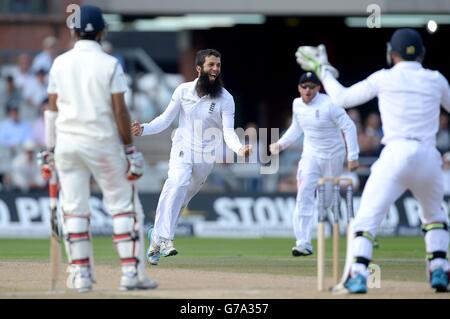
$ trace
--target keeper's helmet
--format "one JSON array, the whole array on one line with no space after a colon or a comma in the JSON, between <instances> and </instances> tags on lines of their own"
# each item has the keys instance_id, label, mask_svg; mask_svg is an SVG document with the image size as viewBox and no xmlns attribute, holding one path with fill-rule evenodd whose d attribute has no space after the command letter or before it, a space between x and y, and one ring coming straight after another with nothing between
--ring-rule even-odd
<instances>
[{"instance_id":1,"label":"keeper's helmet","mask_svg":"<svg viewBox=\"0 0 450 319\"><path fill-rule=\"evenodd\" d=\"M425 54L425 48L423 44L422 37L416 30L408 28L403 28L395 31L392 36L390 41L387 45L387 56L388 64L391 65L392 64L391 57L391 53L395 52L401 56L404 60L409 61L415 61L422 62Z\"/></svg>"},{"instance_id":2,"label":"keeper's helmet","mask_svg":"<svg viewBox=\"0 0 450 319\"><path fill-rule=\"evenodd\" d=\"M80 7L80 16L79 23L75 23L73 29L81 34L81 35L86 34L95 34L104 30L106 25L100 8L95 6L89 5L84 5Z\"/></svg>"}]
</instances>

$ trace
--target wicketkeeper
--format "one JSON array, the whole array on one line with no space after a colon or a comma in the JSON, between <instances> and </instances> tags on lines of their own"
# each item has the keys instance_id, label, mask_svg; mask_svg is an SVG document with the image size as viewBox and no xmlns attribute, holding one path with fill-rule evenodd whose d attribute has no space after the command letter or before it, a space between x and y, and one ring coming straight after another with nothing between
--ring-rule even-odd
<instances>
[{"instance_id":1,"label":"wicketkeeper","mask_svg":"<svg viewBox=\"0 0 450 319\"><path fill-rule=\"evenodd\" d=\"M341 107L335 106L329 97L325 94L320 93L321 84L319 79L311 72L307 72L300 77L298 87L300 97L293 100L292 111L292 124L278 142L270 144L270 150L274 155L285 149L304 134L303 151L297 172L297 191L296 206L293 215L293 226L296 239L296 244L292 249L293 256L307 256L313 254L313 248L311 244L311 233L315 208L315 193L320 177L338 177L342 174L345 160L346 158L348 169L352 171L358 168L359 149L355 124ZM330 207L332 196L332 190L331 185L327 185L326 198L326 207Z\"/></svg>"}]
</instances>

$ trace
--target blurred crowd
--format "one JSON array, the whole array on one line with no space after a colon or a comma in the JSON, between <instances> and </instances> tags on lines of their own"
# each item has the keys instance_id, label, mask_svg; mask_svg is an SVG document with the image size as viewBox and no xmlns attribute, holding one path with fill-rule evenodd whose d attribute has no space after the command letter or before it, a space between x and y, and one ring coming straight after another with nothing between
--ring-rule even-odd
<instances>
[{"instance_id":1,"label":"blurred crowd","mask_svg":"<svg viewBox=\"0 0 450 319\"><path fill-rule=\"evenodd\" d=\"M45 147L45 137L43 112L48 105L48 96L47 92L48 80L48 74L55 58L61 52L57 50L58 46L58 39L53 36L47 36L42 43L42 49L38 54L21 53L6 63L1 65L0 84L0 189L13 190L25 192L40 191L45 187L45 183L40 176L38 167L36 163L36 154ZM147 95L143 95L137 88L133 95L131 90L126 94L127 104L135 108L129 110L135 118L140 118L144 120L151 120L157 113L154 104ZM106 41L102 44L106 53L116 56L125 70L125 62L122 56L114 52L112 44Z\"/></svg>"},{"instance_id":2,"label":"blurred crowd","mask_svg":"<svg viewBox=\"0 0 450 319\"><path fill-rule=\"evenodd\" d=\"M0 172L1 188L10 189L26 192L39 190L46 186L41 177L36 161L36 153L44 147L44 127L43 112L48 103L47 87L48 81L48 73L57 54L57 40L54 36L44 38L42 51L34 56L24 53L17 56L15 63L10 63L2 67L0 87L0 102L2 107L0 119Z\"/></svg>"},{"instance_id":3,"label":"blurred crowd","mask_svg":"<svg viewBox=\"0 0 450 319\"><path fill-rule=\"evenodd\" d=\"M43 40L41 53L33 55L24 52L15 57L12 62L1 66L0 85L0 189L26 192L43 190L45 186L36 163L36 153L44 148L44 125L43 112L48 104L47 88L49 71L56 56L61 53L57 51L57 38L50 36ZM206 182L205 191L296 192L297 188L296 176L298 163L302 150L302 140L300 139L280 154L278 174L261 175L261 167L267 165L268 151L267 138L260 138L257 123L248 123L241 135L241 142L253 144L254 154L245 164L234 164L236 157L229 159L223 158ZM355 172L344 172L345 176L352 178L356 189L363 186L369 174L370 167L380 154L382 147L381 141L383 134L379 113L371 112L363 116L357 108L346 110L357 127L361 167ZM130 90L125 96L133 119L143 122L148 122L162 112L166 102L161 102L170 99L171 90L162 90L157 86L158 78L149 74L142 74L135 77L134 81L129 77ZM157 161L147 156L146 173L139 183L140 190L151 192L159 192L167 175L168 161ZM450 138L449 115L443 112L440 117L440 124L437 136L437 147L442 154L450 150ZM114 51L112 44L106 41L102 44L104 51L116 57L126 72L126 65L124 57ZM450 195L450 167L444 167L446 193ZM287 116L280 131L280 137L289 128L292 118ZM171 86L175 87L182 79L175 77ZM96 185L93 181L92 186L95 190Z\"/></svg>"},{"instance_id":4,"label":"blurred crowd","mask_svg":"<svg viewBox=\"0 0 450 319\"><path fill-rule=\"evenodd\" d=\"M360 148L360 168L355 172L344 171L343 176L352 178L355 190L362 189L370 173L370 167L378 158L382 150L383 146L381 142L383 135L380 116L378 112L370 112L363 118L358 108L347 109L347 112L356 125L357 131L358 141ZM278 189L279 192L295 192L297 188L296 175L297 163L300 158L302 149L300 139L295 145L291 145L288 149L282 152L280 156L280 161L283 167L291 168L280 174ZM442 155L450 151L450 136L449 115L443 111L440 115L439 128L437 135L437 148ZM444 165L444 181L445 193L450 195L450 165ZM290 126L291 118L289 117L286 122L285 131Z\"/></svg>"}]
</instances>

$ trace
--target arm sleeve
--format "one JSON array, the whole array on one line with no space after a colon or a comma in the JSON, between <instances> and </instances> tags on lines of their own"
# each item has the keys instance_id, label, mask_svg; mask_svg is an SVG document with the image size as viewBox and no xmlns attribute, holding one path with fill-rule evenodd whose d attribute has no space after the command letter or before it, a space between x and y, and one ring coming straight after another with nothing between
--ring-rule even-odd
<instances>
[{"instance_id":1,"label":"arm sleeve","mask_svg":"<svg viewBox=\"0 0 450 319\"><path fill-rule=\"evenodd\" d=\"M230 149L236 153L238 153L243 146L240 141L235 131L234 127L234 123L235 105L233 99L229 99L231 100L223 105L222 110L221 117L222 115L223 136L226 144Z\"/></svg>"},{"instance_id":2,"label":"arm sleeve","mask_svg":"<svg viewBox=\"0 0 450 319\"><path fill-rule=\"evenodd\" d=\"M448 112L450 113L450 89L449 84L445 77L443 76L442 75L443 89L441 101L441 104L444 109Z\"/></svg>"},{"instance_id":3,"label":"arm sleeve","mask_svg":"<svg viewBox=\"0 0 450 319\"><path fill-rule=\"evenodd\" d=\"M45 143L48 150L50 150L54 149L56 141L56 129L55 124L58 114L58 112L53 111L49 110L45 110L44 113L44 121L45 139Z\"/></svg>"},{"instance_id":4,"label":"arm sleeve","mask_svg":"<svg viewBox=\"0 0 450 319\"><path fill-rule=\"evenodd\" d=\"M357 135L357 131L356 127L354 123L348 115L341 107L331 106L331 115L333 120L341 131L343 132L347 150L347 159L350 161L357 160L359 156L359 148Z\"/></svg>"},{"instance_id":5,"label":"arm sleeve","mask_svg":"<svg viewBox=\"0 0 450 319\"><path fill-rule=\"evenodd\" d=\"M372 99L377 96L379 89L378 83L379 83L382 70L374 73L366 79L355 84L348 88L343 86L333 77L329 71L326 72L322 82L327 93L331 98L334 104L342 107L349 108L362 104Z\"/></svg>"},{"instance_id":6,"label":"arm sleeve","mask_svg":"<svg viewBox=\"0 0 450 319\"><path fill-rule=\"evenodd\" d=\"M292 118L292 122L289 128L288 129L279 140L278 143L281 147L281 149L285 149L295 142L298 139L302 136L303 132L302 128L301 127L298 123L294 116Z\"/></svg>"},{"instance_id":7,"label":"arm sleeve","mask_svg":"<svg viewBox=\"0 0 450 319\"><path fill-rule=\"evenodd\" d=\"M177 88L174 93L168 106L164 112L160 115L151 121L150 123L142 124L143 131L142 135L151 135L159 133L163 131L168 128L180 112L181 106L180 97L181 95L180 88Z\"/></svg>"},{"instance_id":8,"label":"arm sleeve","mask_svg":"<svg viewBox=\"0 0 450 319\"><path fill-rule=\"evenodd\" d=\"M122 93L126 92L128 89L128 87L125 75L122 67L118 61L115 66L114 72L111 78L110 91L111 94Z\"/></svg>"},{"instance_id":9,"label":"arm sleeve","mask_svg":"<svg viewBox=\"0 0 450 319\"><path fill-rule=\"evenodd\" d=\"M52 67L49 73L48 85L47 92L49 94L58 94L58 92L55 73L55 67ZM25 88L24 92L24 96L26 96L28 94ZM26 87L28 87L27 85Z\"/></svg>"}]
</instances>

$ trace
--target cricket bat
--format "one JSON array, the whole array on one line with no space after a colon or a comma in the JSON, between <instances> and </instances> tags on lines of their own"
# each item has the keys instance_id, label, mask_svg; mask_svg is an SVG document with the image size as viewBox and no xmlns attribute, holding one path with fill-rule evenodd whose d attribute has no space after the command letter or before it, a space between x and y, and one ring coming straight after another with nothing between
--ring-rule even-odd
<instances>
[{"instance_id":1,"label":"cricket bat","mask_svg":"<svg viewBox=\"0 0 450 319\"><path fill-rule=\"evenodd\" d=\"M51 225L50 248L50 257L51 279L51 290L54 291L57 283L59 274L59 270L61 263L61 248L60 250L61 236L60 229L58 219L57 208L58 188L57 181L56 170L53 170L49 182L50 211L51 212L50 219Z\"/></svg>"}]
</instances>

